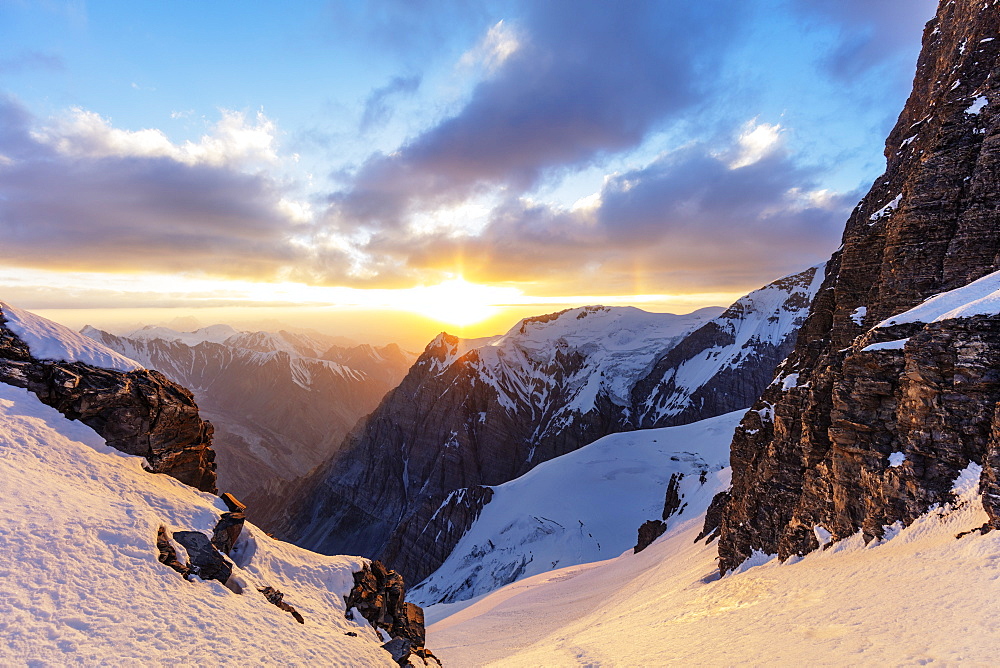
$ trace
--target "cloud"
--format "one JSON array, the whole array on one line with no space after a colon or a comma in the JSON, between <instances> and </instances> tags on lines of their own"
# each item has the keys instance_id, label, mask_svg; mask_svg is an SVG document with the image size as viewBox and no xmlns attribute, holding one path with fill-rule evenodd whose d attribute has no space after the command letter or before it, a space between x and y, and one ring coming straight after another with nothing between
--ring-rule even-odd
<instances>
[{"instance_id":1,"label":"cloud","mask_svg":"<svg viewBox=\"0 0 1000 668\"><path fill-rule=\"evenodd\" d=\"M361 132L367 132L375 127L383 125L391 118L392 110L388 103L391 97L402 94L412 94L419 88L422 78L418 75L394 77L389 83L373 90L366 100L360 126Z\"/></svg>"},{"instance_id":2,"label":"cloud","mask_svg":"<svg viewBox=\"0 0 1000 668\"><path fill-rule=\"evenodd\" d=\"M477 236L457 237L448 234L414 235L398 230L377 235L368 246L371 253L405 259L411 268L461 272L471 281L537 281L556 293L584 284L593 291L627 294L670 287L676 290L740 290L825 259L834 248L859 193L839 195L815 188L815 171L801 167L773 141L751 161L732 159L746 151L746 138L763 126L773 138L774 126L755 125L753 131L746 125L730 150L718 151L699 143L662 156L647 166L608 177L598 196L573 209L563 209L513 196L494 209L487 227Z\"/></svg>"},{"instance_id":3,"label":"cloud","mask_svg":"<svg viewBox=\"0 0 1000 668\"><path fill-rule=\"evenodd\" d=\"M251 125L239 114L227 112L211 132L199 141L173 145L159 130L128 131L117 129L95 114L78 109L42 127L17 101L0 98L0 155L6 156L0 167L0 260L9 265L97 271L175 271L247 277L275 277L315 252L293 241L304 230L308 207L294 200L281 182L252 165L274 160L273 125L261 116Z\"/></svg>"},{"instance_id":4,"label":"cloud","mask_svg":"<svg viewBox=\"0 0 1000 668\"><path fill-rule=\"evenodd\" d=\"M792 6L806 16L837 27L841 33L837 46L827 59L827 65L832 73L842 79L849 79L860 76L872 69L887 63L895 63L902 59L911 63L919 46L912 37L920 34L925 23L933 16L938 3L934 0L792 0ZM905 87L909 82L909 74L901 82Z\"/></svg>"},{"instance_id":5,"label":"cloud","mask_svg":"<svg viewBox=\"0 0 1000 668\"><path fill-rule=\"evenodd\" d=\"M504 62L519 49L521 45L515 32L502 20L491 27L479 43L472 49L466 52L459 60L459 65L463 67L484 69L487 74L494 74Z\"/></svg>"},{"instance_id":6,"label":"cloud","mask_svg":"<svg viewBox=\"0 0 1000 668\"><path fill-rule=\"evenodd\" d=\"M32 132L32 136L40 143L51 146L64 155L79 158L147 158L162 157L191 166L200 165L243 167L277 162L278 158L275 149L275 125L261 112L257 112L254 123L248 123L244 112L221 110L222 119L197 142L188 141L174 145L160 129L147 129L132 131L114 128L108 120L93 112L74 107L66 114L38 130Z\"/></svg>"},{"instance_id":7,"label":"cloud","mask_svg":"<svg viewBox=\"0 0 1000 668\"><path fill-rule=\"evenodd\" d=\"M361 166L348 188L331 196L334 214L348 223L375 228L399 226L408 212L456 203L476 193L499 188L522 190L532 187L550 170L586 165L598 157L636 147L654 127L705 99L712 67L739 26L739 8L709 17L717 3L618 2L610 12L605 4L562 1L527 4L527 12L515 28L492 26L477 51L492 72L476 85L463 109L417 136L391 155L374 154Z\"/></svg>"}]
</instances>

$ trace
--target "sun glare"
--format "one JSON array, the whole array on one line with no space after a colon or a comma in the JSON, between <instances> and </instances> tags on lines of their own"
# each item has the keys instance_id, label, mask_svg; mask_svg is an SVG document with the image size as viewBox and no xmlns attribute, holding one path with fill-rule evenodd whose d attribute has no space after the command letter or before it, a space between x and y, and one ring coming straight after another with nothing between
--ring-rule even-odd
<instances>
[{"instance_id":1,"label":"sun glare","mask_svg":"<svg viewBox=\"0 0 1000 668\"><path fill-rule=\"evenodd\" d=\"M475 324L499 313L500 305L513 302L522 297L521 291L516 289L481 285L468 282L461 278L456 278L431 286L414 288L406 291L405 298L398 307L444 323L462 326Z\"/></svg>"}]
</instances>

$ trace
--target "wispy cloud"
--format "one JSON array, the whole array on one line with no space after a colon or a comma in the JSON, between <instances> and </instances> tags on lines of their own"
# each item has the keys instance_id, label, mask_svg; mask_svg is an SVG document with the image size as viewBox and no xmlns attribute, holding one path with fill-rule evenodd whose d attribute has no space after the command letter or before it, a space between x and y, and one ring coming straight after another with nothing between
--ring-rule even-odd
<instances>
[{"instance_id":1,"label":"wispy cloud","mask_svg":"<svg viewBox=\"0 0 1000 668\"><path fill-rule=\"evenodd\" d=\"M412 94L419 88L422 78L418 75L393 77L386 85L374 89L366 99L364 109L360 123L360 131L366 132L385 124L392 117L392 109L390 101L394 96Z\"/></svg>"}]
</instances>

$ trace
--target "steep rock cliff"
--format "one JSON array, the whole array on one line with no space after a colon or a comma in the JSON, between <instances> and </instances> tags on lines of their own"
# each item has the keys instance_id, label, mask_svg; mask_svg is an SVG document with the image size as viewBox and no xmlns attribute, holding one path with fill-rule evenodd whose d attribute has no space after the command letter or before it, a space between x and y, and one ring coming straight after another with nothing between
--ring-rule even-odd
<instances>
[{"instance_id":1,"label":"steep rock cliff","mask_svg":"<svg viewBox=\"0 0 1000 668\"><path fill-rule=\"evenodd\" d=\"M1000 526L991 491L998 477L996 402L999 398L1000 309L980 308L925 314L910 310L942 291L962 303L962 288L1000 268L1000 71L1000 10L996 2L945 0L926 28L912 93L886 143L887 169L848 219L842 246L827 265L825 281L800 332L794 352L736 432L732 447L733 485L721 515L719 552L721 570L731 570L756 551L790 557L861 531L867 539L883 536L886 525L910 522L933 504L952 501L951 483L971 460L984 466L982 485L994 526Z\"/></svg>"}]
</instances>

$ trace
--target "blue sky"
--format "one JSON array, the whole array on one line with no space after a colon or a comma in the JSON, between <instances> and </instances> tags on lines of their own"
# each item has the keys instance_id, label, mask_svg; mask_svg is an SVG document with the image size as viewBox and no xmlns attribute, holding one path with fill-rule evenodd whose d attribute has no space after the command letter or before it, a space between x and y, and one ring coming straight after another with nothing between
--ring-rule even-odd
<instances>
[{"instance_id":1,"label":"blue sky","mask_svg":"<svg viewBox=\"0 0 1000 668\"><path fill-rule=\"evenodd\" d=\"M0 0L0 276L2 294L28 307L281 303L291 292L275 296L274 285L345 289L325 299L363 302L353 291L404 289L456 279L506 288L537 302L580 296L691 295L690 304L748 290L826 258L837 245L847 214L884 166L883 143L908 93L923 27L936 8L932 0L706 0L702 2L492 2L400 1L360 3L28 2Z\"/></svg>"}]
</instances>

